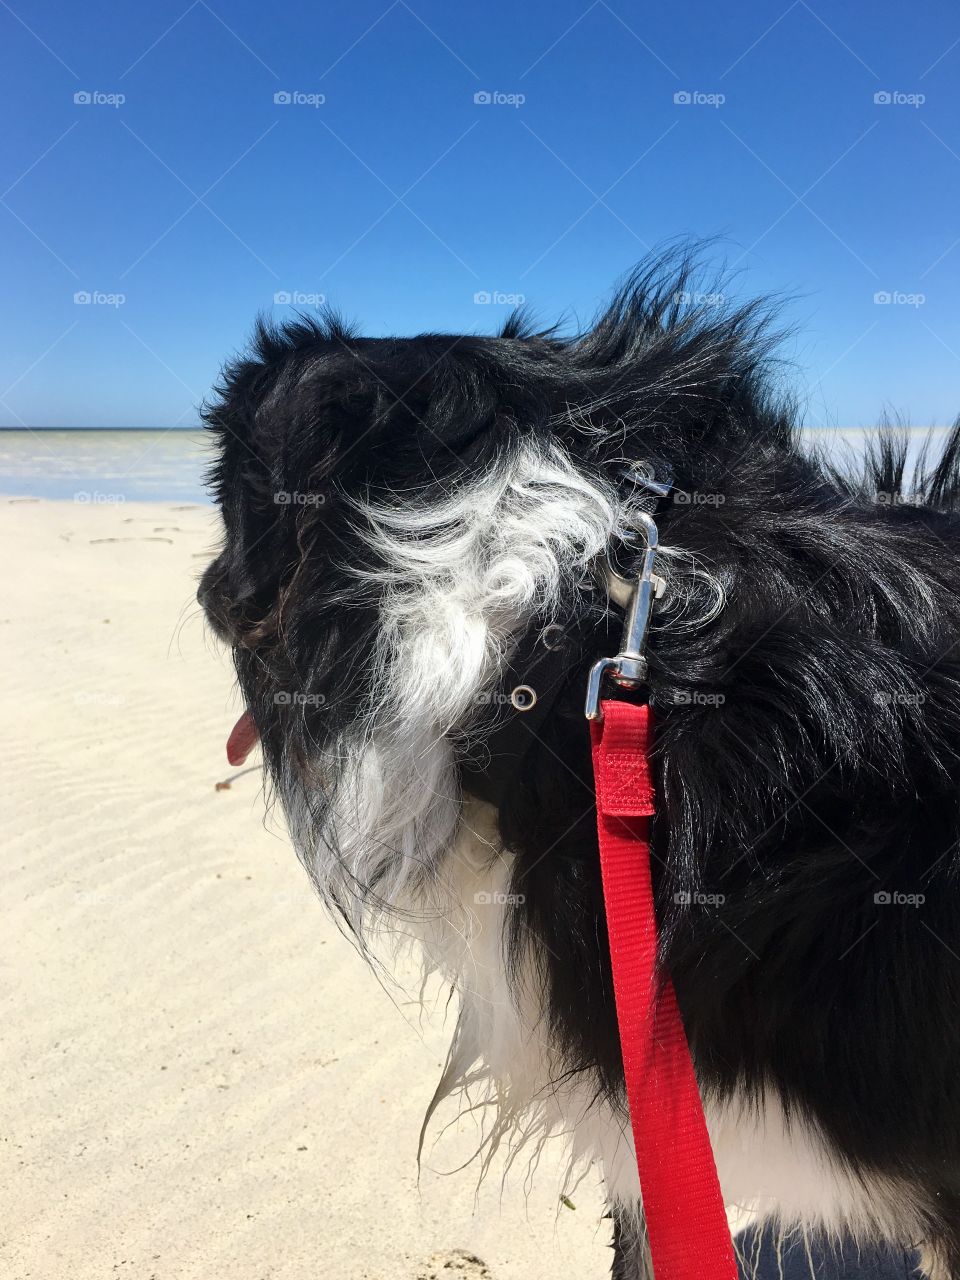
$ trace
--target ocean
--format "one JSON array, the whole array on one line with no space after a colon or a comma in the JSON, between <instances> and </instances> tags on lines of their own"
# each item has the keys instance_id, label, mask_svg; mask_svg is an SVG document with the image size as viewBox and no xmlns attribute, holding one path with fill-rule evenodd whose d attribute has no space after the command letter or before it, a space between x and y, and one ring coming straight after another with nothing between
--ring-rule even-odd
<instances>
[{"instance_id":1,"label":"ocean","mask_svg":"<svg viewBox=\"0 0 960 1280\"><path fill-rule=\"evenodd\" d=\"M211 503L203 485L203 473L210 459L209 443L203 431L171 429L0 429L0 495L29 496L91 503L152 500Z\"/></svg>"},{"instance_id":2,"label":"ocean","mask_svg":"<svg viewBox=\"0 0 960 1280\"><path fill-rule=\"evenodd\" d=\"M210 460L210 442L203 431L171 429L0 429L0 494L12 497L28 496L88 502L168 500L209 504L210 498L203 487L203 473ZM856 469L855 458L863 452L865 441L873 433L862 428L807 429L803 434L808 443ZM911 455L915 457L927 433L927 428L910 429ZM931 428L934 445L946 440L947 428Z\"/></svg>"}]
</instances>

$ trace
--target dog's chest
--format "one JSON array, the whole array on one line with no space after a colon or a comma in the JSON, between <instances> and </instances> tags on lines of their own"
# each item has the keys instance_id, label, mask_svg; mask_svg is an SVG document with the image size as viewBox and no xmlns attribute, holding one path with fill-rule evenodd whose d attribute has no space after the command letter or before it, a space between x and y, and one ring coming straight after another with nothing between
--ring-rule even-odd
<instances>
[{"instance_id":1,"label":"dog's chest","mask_svg":"<svg viewBox=\"0 0 960 1280\"><path fill-rule=\"evenodd\" d=\"M512 857L500 846L492 807L472 799L465 806L460 833L443 866L443 906L422 929L429 963L456 987L461 1004L450 1082L451 1090L470 1073L482 1073L497 1104L496 1137L521 1145L527 1135L534 1135L536 1145L550 1135L569 1143L569 1179L591 1161L598 1164L610 1198L627 1207L639 1204L639 1182L625 1115L597 1097L595 1081L580 1074L571 1078L548 1035L536 975L541 970L534 955L528 956L520 974L509 975L503 950L511 913L522 905L512 891ZM705 1100L705 1108L726 1204L765 1218L776 1218L788 1225L877 1232L899 1209L892 1187L849 1176L811 1127L798 1119L788 1123L775 1097L767 1095L759 1106L738 1097Z\"/></svg>"}]
</instances>

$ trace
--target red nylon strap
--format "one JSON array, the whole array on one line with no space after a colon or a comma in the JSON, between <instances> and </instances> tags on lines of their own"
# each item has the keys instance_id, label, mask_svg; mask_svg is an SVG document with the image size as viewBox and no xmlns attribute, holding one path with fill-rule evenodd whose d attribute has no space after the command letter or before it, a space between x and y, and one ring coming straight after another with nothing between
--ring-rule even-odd
<instances>
[{"instance_id":1,"label":"red nylon strap","mask_svg":"<svg viewBox=\"0 0 960 1280\"><path fill-rule=\"evenodd\" d=\"M608 700L601 703L602 720L591 722L601 866L618 1019L628 1101L648 1235L656 1280L737 1280L738 1272L695 1074L672 982L657 977L657 933L651 878L648 821L654 810L649 758L653 730L648 706Z\"/></svg>"}]
</instances>

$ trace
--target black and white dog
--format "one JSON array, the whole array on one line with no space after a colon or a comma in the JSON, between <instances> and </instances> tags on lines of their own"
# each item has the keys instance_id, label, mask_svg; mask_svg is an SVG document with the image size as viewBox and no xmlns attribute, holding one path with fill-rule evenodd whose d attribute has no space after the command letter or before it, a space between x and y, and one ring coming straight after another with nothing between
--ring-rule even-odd
<instances>
[{"instance_id":1,"label":"black and white dog","mask_svg":"<svg viewBox=\"0 0 960 1280\"><path fill-rule=\"evenodd\" d=\"M584 687L590 664L616 651L622 615L606 590L608 561L630 570L640 513L655 511L662 548L656 568L667 584L651 629L649 695L657 723L654 855L663 962L673 977L695 1060L725 1199L785 1228L921 1247L928 1276L960 1278L960 514L960 423L936 460L926 453L908 477L905 441L888 433L853 480L800 445L791 403L779 393L765 308L698 306L689 263L660 263L635 273L589 331L569 339L512 317L499 335L364 339L331 317L258 329L251 353L231 363L205 416L218 446L212 481L225 526L224 549L205 572L199 595L215 631L232 646L247 711L230 740L235 762L259 739L298 851L324 899L365 948L382 935L412 937L459 994L459 1019L437 1098L485 1081L494 1107L488 1145L568 1133L575 1158L599 1161L617 1227L617 1275L643 1275L638 1181L627 1126L599 873Z\"/></svg>"}]
</instances>

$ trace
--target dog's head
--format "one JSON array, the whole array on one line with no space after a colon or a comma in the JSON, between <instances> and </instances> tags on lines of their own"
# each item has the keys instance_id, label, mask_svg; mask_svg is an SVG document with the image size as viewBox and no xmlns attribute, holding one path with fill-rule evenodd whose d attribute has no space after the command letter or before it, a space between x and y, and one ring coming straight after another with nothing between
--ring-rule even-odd
<instances>
[{"instance_id":1,"label":"dog's head","mask_svg":"<svg viewBox=\"0 0 960 1280\"><path fill-rule=\"evenodd\" d=\"M549 649L569 652L536 744L556 765L547 831L574 826L590 795L563 773L584 773L583 679L591 661L616 649L620 620L602 585L607 554L629 557L638 513L652 504L644 476L671 473L679 496L667 523L698 532L669 544L660 570L669 584L659 613L676 635L716 606L723 585L703 569L719 533L720 465L747 447L742 407L751 397L763 353L753 312L707 316L687 306L688 282L683 272L666 284L651 275L634 278L590 331L572 339L533 333L516 317L495 337L430 335L409 339L361 339L332 319L258 328L252 353L229 367L207 416L219 449L212 480L225 525L225 548L206 571L198 594L216 631L232 646L248 713L232 741L238 759L258 733L300 852L324 891L355 925L362 910L399 906L430 880L458 825L465 765L483 771L483 737L512 710L503 675L517 648L547 632ZM771 449L786 439L773 411L760 424ZM537 695L537 652L529 682Z\"/></svg>"}]
</instances>

